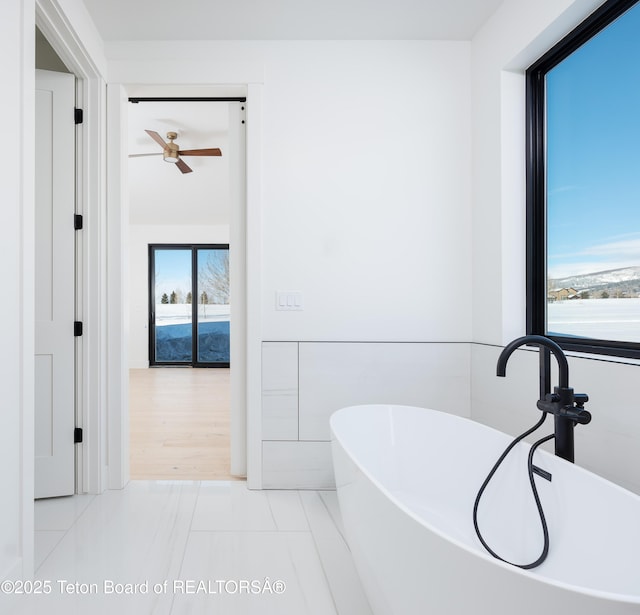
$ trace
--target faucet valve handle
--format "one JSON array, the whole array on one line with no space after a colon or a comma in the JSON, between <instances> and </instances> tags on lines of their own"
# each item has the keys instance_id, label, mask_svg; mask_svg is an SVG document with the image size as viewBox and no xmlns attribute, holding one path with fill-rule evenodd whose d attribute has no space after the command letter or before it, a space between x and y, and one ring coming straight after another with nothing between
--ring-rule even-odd
<instances>
[{"instance_id":1,"label":"faucet valve handle","mask_svg":"<svg viewBox=\"0 0 640 615\"><path fill-rule=\"evenodd\" d=\"M580 393L576 393L575 395L574 393L574 400L576 404L579 408L582 408L589 400L589 398L587 394Z\"/></svg>"},{"instance_id":2,"label":"faucet valve handle","mask_svg":"<svg viewBox=\"0 0 640 615\"><path fill-rule=\"evenodd\" d=\"M590 422L592 417L590 412L584 409L580 406L577 406L573 408L565 408L561 415L573 421L574 423L586 425Z\"/></svg>"}]
</instances>

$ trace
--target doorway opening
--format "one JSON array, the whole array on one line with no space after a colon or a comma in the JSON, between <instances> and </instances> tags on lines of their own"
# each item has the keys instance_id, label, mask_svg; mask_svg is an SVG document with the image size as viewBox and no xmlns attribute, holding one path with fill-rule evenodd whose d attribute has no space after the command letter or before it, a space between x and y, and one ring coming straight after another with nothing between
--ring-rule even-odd
<instances>
[{"instance_id":1,"label":"doorway opening","mask_svg":"<svg viewBox=\"0 0 640 615\"><path fill-rule=\"evenodd\" d=\"M244 98L175 98L135 96L127 103L129 201L129 424L130 476L134 479L233 480L231 459L232 417L243 411L243 396L237 394L237 383L244 380L244 354L239 352L246 334L244 296L245 274L244 253L245 167ZM164 157L175 139L182 168Z\"/></svg>"}]
</instances>

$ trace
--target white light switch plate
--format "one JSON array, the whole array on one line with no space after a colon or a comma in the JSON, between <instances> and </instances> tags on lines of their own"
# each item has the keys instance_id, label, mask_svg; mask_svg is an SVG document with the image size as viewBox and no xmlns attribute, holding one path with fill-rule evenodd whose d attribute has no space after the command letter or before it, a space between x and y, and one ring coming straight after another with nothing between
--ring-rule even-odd
<instances>
[{"instance_id":1,"label":"white light switch plate","mask_svg":"<svg viewBox=\"0 0 640 615\"><path fill-rule=\"evenodd\" d=\"M303 310L303 301L302 292L298 291L277 291L276 296L276 310L283 311L299 311Z\"/></svg>"}]
</instances>

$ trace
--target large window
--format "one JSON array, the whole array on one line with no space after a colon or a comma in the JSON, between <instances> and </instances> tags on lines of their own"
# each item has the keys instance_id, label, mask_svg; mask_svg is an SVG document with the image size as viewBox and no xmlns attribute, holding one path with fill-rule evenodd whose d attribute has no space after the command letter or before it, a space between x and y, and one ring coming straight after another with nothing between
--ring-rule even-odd
<instances>
[{"instance_id":1,"label":"large window","mask_svg":"<svg viewBox=\"0 0 640 615\"><path fill-rule=\"evenodd\" d=\"M527 316L528 332L550 336L566 349L626 356L640 357L640 1L614 0L607 3L527 70L527 237Z\"/></svg>"}]
</instances>

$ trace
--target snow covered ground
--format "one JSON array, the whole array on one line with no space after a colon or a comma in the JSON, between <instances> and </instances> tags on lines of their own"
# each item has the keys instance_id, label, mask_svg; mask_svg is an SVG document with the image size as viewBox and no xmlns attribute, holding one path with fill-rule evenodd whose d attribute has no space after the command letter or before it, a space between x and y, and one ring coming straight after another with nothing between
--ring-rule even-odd
<instances>
[{"instance_id":1,"label":"snow covered ground","mask_svg":"<svg viewBox=\"0 0 640 615\"><path fill-rule=\"evenodd\" d=\"M640 342L640 298L631 298L625 299L610 298L606 299L590 299L558 301L548 305L548 331L552 333L574 335L606 340Z\"/></svg>"},{"instance_id":2,"label":"snow covered ground","mask_svg":"<svg viewBox=\"0 0 640 615\"><path fill-rule=\"evenodd\" d=\"M192 304L156 304L156 327L169 325L182 324L191 322ZM230 305L204 304L206 305L198 304L198 322L207 322L230 321Z\"/></svg>"}]
</instances>

